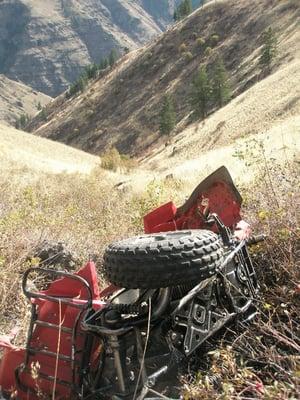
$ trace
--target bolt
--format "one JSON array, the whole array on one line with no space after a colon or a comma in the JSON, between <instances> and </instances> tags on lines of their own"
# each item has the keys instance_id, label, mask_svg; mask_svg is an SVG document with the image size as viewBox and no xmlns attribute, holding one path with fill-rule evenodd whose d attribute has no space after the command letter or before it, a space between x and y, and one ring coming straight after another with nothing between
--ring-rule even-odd
<instances>
[{"instance_id":1,"label":"bolt","mask_svg":"<svg viewBox=\"0 0 300 400\"><path fill-rule=\"evenodd\" d=\"M149 379L148 380L148 387L153 387L155 384L155 379L151 378Z\"/></svg>"},{"instance_id":2,"label":"bolt","mask_svg":"<svg viewBox=\"0 0 300 400\"><path fill-rule=\"evenodd\" d=\"M129 379L132 381L136 380L135 379L135 376L134 371L130 371L129 375Z\"/></svg>"}]
</instances>

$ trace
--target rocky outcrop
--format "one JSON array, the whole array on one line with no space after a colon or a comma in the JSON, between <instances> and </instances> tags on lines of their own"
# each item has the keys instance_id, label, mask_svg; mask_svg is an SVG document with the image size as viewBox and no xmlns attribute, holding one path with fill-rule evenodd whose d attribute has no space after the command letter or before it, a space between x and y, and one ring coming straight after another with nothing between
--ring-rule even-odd
<instances>
[{"instance_id":1,"label":"rocky outcrop","mask_svg":"<svg viewBox=\"0 0 300 400\"><path fill-rule=\"evenodd\" d=\"M155 36L162 32L171 20L176 0L155 0L150 2L146 0L49 0L45 1L23 0L2 0L0 4L0 72L12 79L21 81L38 91L54 96L65 90L78 76L85 66L94 62L98 63L103 58L114 48L121 54L126 49L133 49L145 43Z\"/></svg>"}]
</instances>

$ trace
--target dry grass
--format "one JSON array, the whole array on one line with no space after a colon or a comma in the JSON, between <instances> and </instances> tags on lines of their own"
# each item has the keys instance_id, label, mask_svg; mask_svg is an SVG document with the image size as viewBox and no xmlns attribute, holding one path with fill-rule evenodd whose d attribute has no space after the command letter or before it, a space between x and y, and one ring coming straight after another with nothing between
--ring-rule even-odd
<instances>
[{"instance_id":1,"label":"dry grass","mask_svg":"<svg viewBox=\"0 0 300 400\"><path fill-rule=\"evenodd\" d=\"M262 147L260 169L262 174L256 178L256 185L252 187L240 187L245 200L245 219L251 221L256 233L264 231L270 237L265 245L255 248L253 255L261 282L261 297L259 301L260 316L248 327L239 326L235 329L231 328L220 338L211 342L211 352L200 354L196 364L198 372L185 379L183 390L186 399L229 400L266 399L279 400L296 399L299 388L299 330L300 326L299 315L300 298L295 286L300 282L299 269L299 243L297 183L298 172L292 163L281 166L269 163ZM62 240L82 263L93 255L97 260L100 284L104 284L101 275L101 258L104 248L112 241L135 234L142 231L141 217L152 208L171 198L179 204L187 194L181 181L172 178L162 181L152 181L140 195L116 188L101 168L97 168L92 175L43 174L31 183L22 181L16 186L17 178L14 171L0 173L0 278L2 283L0 291L0 330L7 334L16 324L22 328L16 342L23 342L28 315L28 305L21 293L22 274L29 265L37 262L32 257L36 249L44 240L57 242ZM257 158L249 157L250 169L258 162ZM246 158L247 153L238 155Z\"/></svg>"},{"instance_id":2,"label":"dry grass","mask_svg":"<svg viewBox=\"0 0 300 400\"><path fill-rule=\"evenodd\" d=\"M129 191L120 189L114 186L114 181L98 166L91 175L62 174L58 175L41 173L39 178L28 181L20 179L19 173L2 171L0 175L0 278L1 282L0 295L0 331L7 333L16 325L22 327L26 326L27 312L27 303L21 293L21 285L22 273L31 263L35 264L38 260L33 256L44 241L57 243L62 242L66 244L67 249L73 253L78 261L77 269L91 257L97 260L99 272L100 286L105 285L101 280L101 259L104 248L111 242L120 238L130 236L142 231L142 215L172 197L173 185L178 186L178 182L173 182L163 186L160 182L152 181L141 193L133 194Z\"/></svg>"},{"instance_id":3,"label":"dry grass","mask_svg":"<svg viewBox=\"0 0 300 400\"><path fill-rule=\"evenodd\" d=\"M100 162L99 158L53 141L35 136L0 124L0 144L1 166L2 174L5 170L9 175L13 169L19 169L19 174L36 174L38 178L41 173L90 173Z\"/></svg>"},{"instance_id":4,"label":"dry grass","mask_svg":"<svg viewBox=\"0 0 300 400\"><path fill-rule=\"evenodd\" d=\"M218 340L212 340L196 365L197 372L184 379L184 400L248 400L252 399L279 400L298 399L300 391L300 318L299 314L300 300L299 284L300 280L299 256L300 250L299 209L299 192L298 171L288 162L284 167L265 163L255 187L242 189L246 204L245 219L252 221L255 232L265 232L268 236L266 243L255 248L252 252L261 285L261 295L258 302L259 314L251 325L239 323L234 327L230 327Z\"/></svg>"}]
</instances>

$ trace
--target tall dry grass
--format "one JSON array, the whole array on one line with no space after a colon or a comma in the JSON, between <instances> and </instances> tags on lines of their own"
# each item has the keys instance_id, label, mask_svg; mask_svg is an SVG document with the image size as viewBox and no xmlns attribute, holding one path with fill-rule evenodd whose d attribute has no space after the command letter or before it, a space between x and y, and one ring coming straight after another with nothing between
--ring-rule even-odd
<instances>
[{"instance_id":1,"label":"tall dry grass","mask_svg":"<svg viewBox=\"0 0 300 400\"><path fill-rule=\"evenodd\" d=\"M120 190L111 183L102 169L98 168L89 176L64 174L58 175L50 175L42 174L39 178L27 183L23 180L18 178L13 170L8 177L7 172L0 174L0 280L0 333L7 333L16 325L22 328L26 327L29 314L27 302L21 291L22 273L31 265L40 262L36 256L37 250L43 247L44 242L53 243L62 242L65 246L74 256L77 262L74 268L78 268L90 258L96 259L99 273L99 282L102 287L105 283L101 274L101 264L103 251L108 244L115 240L142 232L142 216L150 210L168 199L174 183L163 184L153 181L146 187L144 193L137 195L132 195L129 189ZM19 342L23 341L25 332L21 328ZM175 187L179 182L174 182Z\"/></svg>"},{"instance_id":2,"label":"tall dry grass","mask_svg":"<svg viewBox=\"0 0 300 400\"><path fill-rule=\"evenodd\" d=\"M244 218L250 221L256 233L263 232L268 235L267 242L251 250L261 284L261 293L258 303L259 316L248 327L241 324L231 327L217 340L212 340L204 353L199 354L195 364L197 372L184 378L183 395L185 399L243 399L296 399L300 390L300 317L299 313L300 295L297 286L300 282L299 270L298 183L298 175L292 164L281 167L266 163L262 155L261 174L251 188L240 188L245 201ZM100 284L104 284L101 275L101 256L106 246L112 241L142 232L142 216L148 211L171 198L179 202L189 193L182 193L182 182L173 180L162 182L151 182L141 195L132 195L129 189L119 190L108 181L104 172L100 168L87 178L77 175L44 175L32 183L17 183L16 176L0 175L0 308L0 331L7 334L16 324L21 330L16 342L21 343L24 339L29 314L28 305L21 292L22 273L30 265L39 261L32 256L43 241L64 242L69 250L78 256L77 268L93 255L97 258Z\"/></svg>"},{"instance_id":3,"label":"tall dry grass","mask_svg":"<svg viewBox=\"0 0 300 400\"><path fill-rule=\"evenodd\" d=\"M200 354L193 373L184 379L183 395L185 400L247 400L253 399L278 400L299 399L300 387L300 259L299 199L299 170L295 163L287 162L280 166L266 161L262 147L260 159L251 162L260 162L260 173L257 177L253 186L241 189L244 200L244 218L251 222L255 233L263 232L268 236L265 243L255 246L251 251L261 288L257 306L258 314L251 324L237 322L235 326L231 326L216 340L212 340L206 347L204 353Z\"/></svg>"}]
</instances>

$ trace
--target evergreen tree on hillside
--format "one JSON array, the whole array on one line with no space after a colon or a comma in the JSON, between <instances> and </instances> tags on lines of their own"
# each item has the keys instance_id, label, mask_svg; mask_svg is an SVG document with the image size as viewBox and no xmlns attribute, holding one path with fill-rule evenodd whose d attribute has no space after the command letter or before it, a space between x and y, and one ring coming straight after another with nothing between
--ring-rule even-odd
<instances>
[{"instance_id":1,"label":"evergreen tree on hillside","mask_svg":"<svg viewBox=\"0 0 300 400\"><path fill-rule=\"evenodd\" d=\"M209 102L211 98L211 86L207 74L205 66L202 66L199 70L196 76L193 81L193 87L191 101L192 106L196 116L204 119L207 115L208 110Z\"/></svg>"},{"instance_id":2,"label":"evergreen tree on hillside","mask_svg":"<svg viewBox=\"0 0 300 400\"><path fill-rule=\"evenodd\" d=\"M109 56L109 65L112 67L115 63L117 61L118 57L117 53L115 49L112 49Z\"/></svg>"},{"instance_id":3,"label":"evergreen tree on hillside","mask_svg":"<svg viewBox=\"0 0 300 400\"><path fill-rule=\"evenodd\" d=\"M172 131L176 124L176 115L173 101L170 95L165 95L163 102L163 105L160 114L160 133L166 135L164 134L168 134Z\"/></svg>"},{"instance_id":4,"label":"evergreen tree on hillside","mask_svg":"<svg viewBox=\"0 0 300 400\"><path fill-rule=\"evenodd\" d=\"M98 67L99 70L105 70L109 65L109 60L106 58L105 58L101 60Z\"/></svg>"},{"instance_id":5,"label":"evergreen tree on hillside","mask_svg":"<svg viewBox=\"0 0 300 400\"><path fill-rule=\"evenodd\" d=\"M231 92L229 82L228 75L224 65L223 60L219 57L215 63L213 70L212 89L212 93L214 101L221 107L228 102L231 96Z\"/></svg>"},{"instance_id":6,"label":"evergreen tree on hillside","mask_svg":"<svg viewBox=\"0 0 300 400\"><path fill-rule=\"evenodd\" d=\"M174 20L177 21L178 21L184 18L190 14L193 10L192 1L190 0L183 0L176 9L174 13Z\"/></svg>"},{"instance_id":7,"label":"evergreen tree on hillside","mask_svg":"<svg viewBox=\"0 0 300 400\"><path fill-rule=\"evenodd\" d=\"M91 79L96 77L98 72L98 66L96 64L92 64L88 66L85 69L84 74L86 75L87 79Z\"/></svg>"},{"instance_id":8,"label":"evergreen tree on hillside","mask_svg":"<svg viewBox=\"0 0 300 400\"><path fill-rule=\"evenodd\" d=\"M277 39L271 27L270 27L266 30L265 30L262 36L263 44L259 61L263 71L267 71L269 74L271 71L271 65L277 53Z\"/></svg>"},{"instance_id":9,"label":"evergreen tree on hillside","mask_svg":"<svg viewBox=\"0 0 300 400\"><path fill-rule=\"evenodd\" d=\"M29 122L29 118L28 114L22 114L16 122L15 125L16 129L26 130L25 129L25 128L28 122Z\"/></svg>"}]
</instances>

